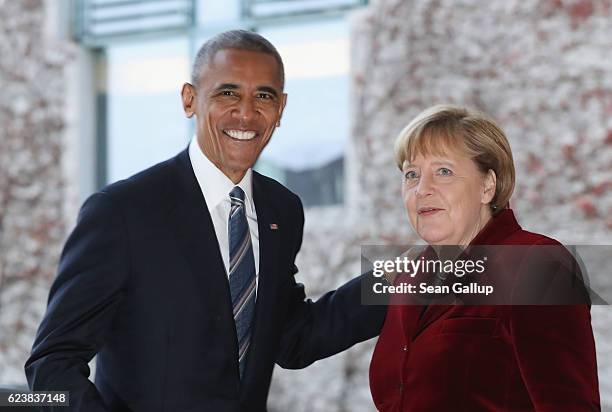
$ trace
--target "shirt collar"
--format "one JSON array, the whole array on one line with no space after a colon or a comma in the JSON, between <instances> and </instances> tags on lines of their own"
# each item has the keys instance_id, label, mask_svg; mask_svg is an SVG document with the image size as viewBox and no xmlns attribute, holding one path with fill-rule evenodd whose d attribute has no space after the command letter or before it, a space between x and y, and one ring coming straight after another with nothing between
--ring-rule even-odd
<instances>
[{"instance_id":1,"label":"shirt collar","mask_svg":"<svg viewBox=\"0 0 612 412\"><path fill-rule=\"evenodd\" d=\"M252 196L252 169L249 168L240 182L235 184L219 169L206 157L200 148L195 135L194 135L189 145L189 155L194 173L207 204L209 211L213 209L226 199L229 203L229 193L235 186L239 186L245 192L245 202L249 211L254 211L254 204Z\"/></svg>"}]
</instances>

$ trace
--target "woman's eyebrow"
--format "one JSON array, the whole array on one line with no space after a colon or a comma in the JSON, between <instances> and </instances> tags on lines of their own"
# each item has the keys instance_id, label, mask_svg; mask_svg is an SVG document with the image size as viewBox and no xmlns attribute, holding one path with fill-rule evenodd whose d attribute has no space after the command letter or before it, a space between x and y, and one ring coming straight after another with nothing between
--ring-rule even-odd
<instances>
[{"instance_id":1,"label":"woman's eyebrow","mask_svg":"<svg viewBox=\"0 0 612 412\"><path fill-rule=\"evenodd\" d=\"M447 164L454 165L455 163L453 161L449 160L435 160L437 161L432 161L432 164L437 165Z\"/></svg>"},{"instance_id":2,"label":"woman's eyebrow","mask_svg":"<svg viewBox=\"0 0 612 412\"><path fill-rule=\"evenodd\" d=\"M445 165L443 164L451 165L455 165L455 163L453 161L449 160L434 160L436 161L432 161L431 164L436 165ZM420 166L411 163L403 166L405 168L418 167Z\"/></svg>"}]
</instances>

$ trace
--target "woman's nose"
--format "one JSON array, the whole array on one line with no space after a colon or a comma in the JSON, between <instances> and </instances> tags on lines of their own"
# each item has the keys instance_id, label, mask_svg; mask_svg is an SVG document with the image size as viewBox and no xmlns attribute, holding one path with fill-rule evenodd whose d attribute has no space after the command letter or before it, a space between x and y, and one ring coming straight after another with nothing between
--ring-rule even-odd
<instances>
[{"instance_id":1,"label":"woman's nose","mask_svg":"<svg viewBox=\"0 0 612 412\"><path fill-rule=\"evenodd\" d=\"M432 193L432 184L433 184L431 176L424 174L419 178L418 184L416 185L415 190L417 196L422 197L429 195Z\"/></svg>"}]
</instances>

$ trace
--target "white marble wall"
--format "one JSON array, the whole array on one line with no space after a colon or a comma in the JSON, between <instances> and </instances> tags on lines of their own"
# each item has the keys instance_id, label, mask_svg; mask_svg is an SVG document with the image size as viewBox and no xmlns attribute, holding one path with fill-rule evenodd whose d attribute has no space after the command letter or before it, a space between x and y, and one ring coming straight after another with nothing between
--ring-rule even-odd
<instances>
[{"instance_id":1,"label":"white marble wall","mask_svg":"<svg viewBox=\"0 0 612 412\"><path fill-rule=\"evenodd\" d=\"M352 140L347 155L347 200L344 208L307 210L306 234L298 263L307 291L316 297L359 272L359 245L366 243L411 243L414 239L399 199L400 177L392 162L392 144L397 132L419 111L433 103L450 102L472 105L491 113L507 132L514 151L518 174L516 192L512 203L523 226L570 243L612 244L612 196L611 192L612 136L612 0L510 0L485 2L478 0L374 0L367 9L356 14L353 20ZM23 383L22 367L41 316L67 227L75 218L64 214L65 182L76 177L62 174L61 162L64 151L66 80L63 69L71 58L68 46L45 36L43 0L0 0L0 225L0 383ZM271 411L358 412L373 411L367 379L373 340L302 371L276 370L269 403ZM606 306L592 309L600 369L602 401L612 404L612 310Z\"/></svg>"},{"instance_id":2,"label":"white marble wall","mask_svg":"<svg viewBox=\"0 0 612 412\"><path fill-rule=\"evenodd\" d=\"M50 282L55 273L61 246L66 232L63 204L65 177L62 173L61 163L63 154L64 106L66 80L63 75L63 68L70 56L66 47L45 35L46 22L45 5L42 0L0 0L0 383L24 383L23 365L30 349L35 332L45 307Z\"/></svg>"},{"instance_id":3,"label":"white marble wall","mask_svg":"<svg viewBox=\"0 0 612 412\"><path fill-rule=\"evenodd\" d=\"M392 147L396 134L413 116L430 105L446 102L469 105L485 111L497 119L507 133L513 149L517 171L517 187L511 204L524 228L552 236L568 244L612 244L612 1L587 0L510 0L485 2L478 0L373 0L368 9L354 16L352 40L353 131L348 167L349 200L342 211L314 211L307 215L307 231L299 261L307 289L317 294L337 285L359 269L356 264L361 242L410 243L413 238L400 199L400 176L392 161ZM368 365L373 342L368 342L329 360L325 360L304 371L277 371L270 402L271 410L372 412L367 379ZM595 306L592 312L598 355L602 402L612 407L612 308Z\"/></svg>"}]
</instances>

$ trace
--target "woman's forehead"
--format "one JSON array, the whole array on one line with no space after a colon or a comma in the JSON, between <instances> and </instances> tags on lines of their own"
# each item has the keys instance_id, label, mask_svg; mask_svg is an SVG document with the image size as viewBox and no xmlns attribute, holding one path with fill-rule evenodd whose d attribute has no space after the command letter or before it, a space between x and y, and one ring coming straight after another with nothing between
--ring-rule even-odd
<instances>
[{"instance_id":1,"label":"woman's forehead","mask_svg":"<svg viewBox=\"0 0 612 412\"><path fill-rule=\"evenodd\" d=\"M416 157L430 158L434 157L439 158L462 157L469 157L461 138L455 138L439 135L437 136L421 136L410 141L406 148L406 153L405 160L412 162Z\"/></svg>"}]
</instances>

